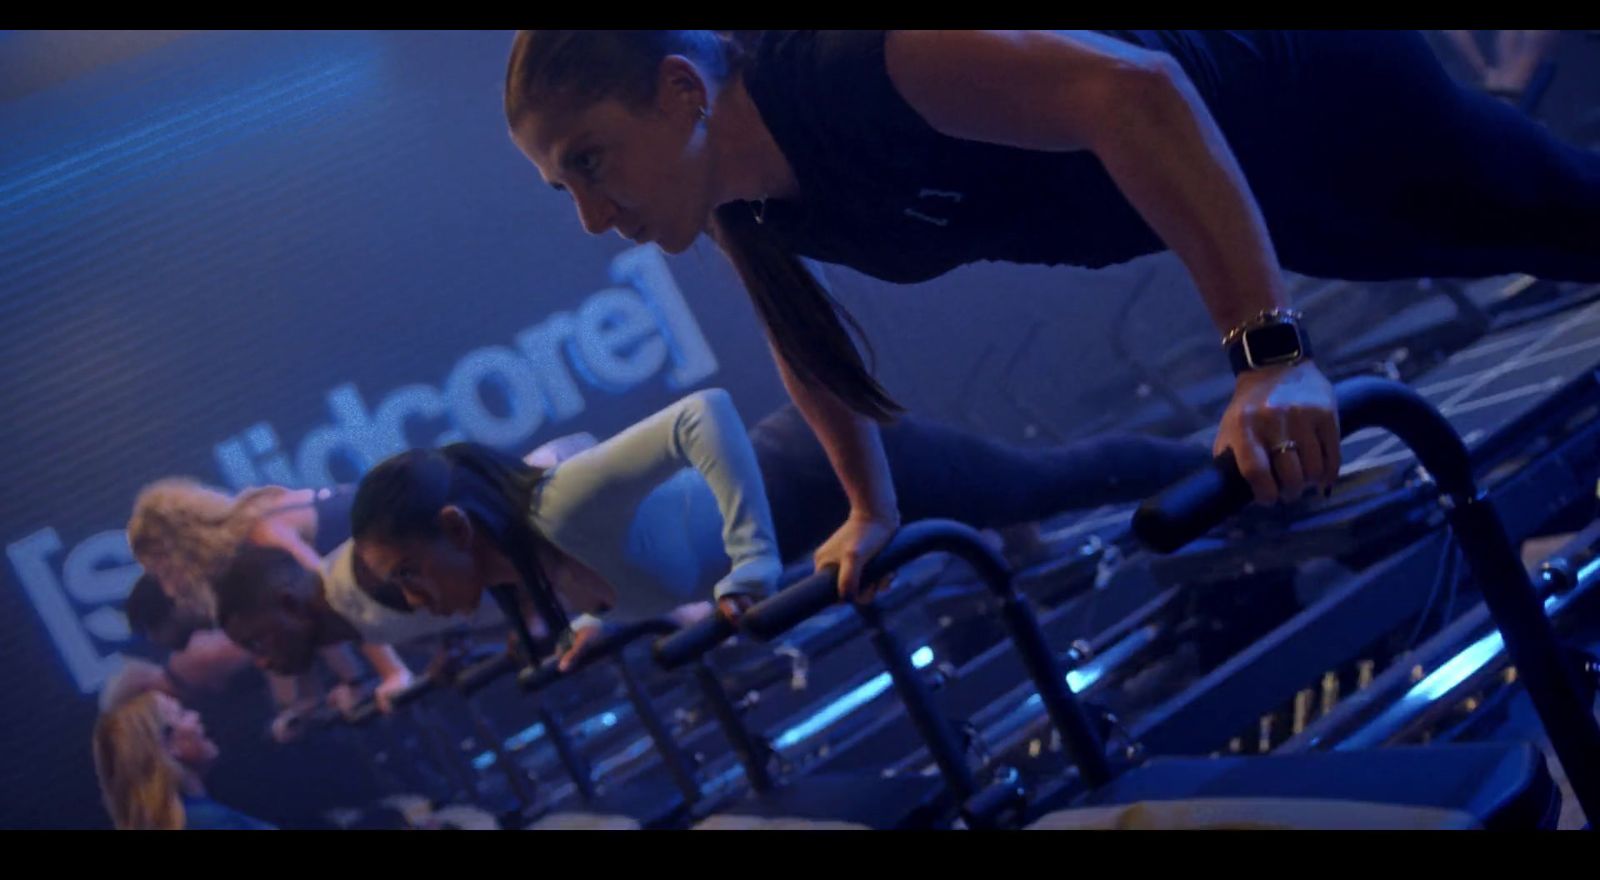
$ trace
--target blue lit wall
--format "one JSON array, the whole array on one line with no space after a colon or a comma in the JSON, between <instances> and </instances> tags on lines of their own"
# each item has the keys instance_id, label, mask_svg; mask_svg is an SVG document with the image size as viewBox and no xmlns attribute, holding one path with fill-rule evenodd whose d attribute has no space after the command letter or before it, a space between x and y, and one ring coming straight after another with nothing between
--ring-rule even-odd
<instances>
[{"instance_id":1,"label":"blue lit wall","mask_svg":"<svg viewBox=\"0 0 1600 880\"><path fill-rule=\"evenodd\" d=\"M751 419L779 403L781 393L748 307L710 252L674 260L581 233L564 198L547 190L505 137L498 92L508 34L192 34L0 103L0 411L7 413L0 534L7 548L0 655L5 771L0 827L103 825L88 755L94 693L128 646L126 622L116 609L136 574L121 530L138 487L161 474L189 474L223 485L274 482L300 485L352 479L371 462L403 447L468 437L520 449L573 429L606 434L699 386L727 386ZM219 740L227 754L261 751L260 717L237 725L248 737ZM30 34L6 36L0 54ZM239 704L254 712L264 693Z\"/></svg>"}]
</instances>

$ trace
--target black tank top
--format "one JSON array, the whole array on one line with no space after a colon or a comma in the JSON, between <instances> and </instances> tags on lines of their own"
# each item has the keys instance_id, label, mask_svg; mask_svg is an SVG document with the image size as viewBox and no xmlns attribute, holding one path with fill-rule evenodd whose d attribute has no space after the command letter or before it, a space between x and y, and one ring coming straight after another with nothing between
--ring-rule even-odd
<instances>
[{"instance_id":1,"label":"black tank top","mask_svg":"<svg viewBox=\"0 0 1600 880\"><path fill-rule=\"evenodd\" d=\"M986 261L1102 267L1166 249L1092 153L1030 150L956 138L937 132L902 98L887 74L884 31L768 31L758 40L742 76L762 118L794 170L802 194L796 199L769 199L761 214L762 224L794 253L898 283L922 282L968 263ZM1108 37L1170 54L1185 71L1230 142L1249 143L1253 130L1280 120L1294 89L1287 72L1297 68L1295 38L1282 32L1202 31L1107 31Z\"/></svg>"}]
</instances>

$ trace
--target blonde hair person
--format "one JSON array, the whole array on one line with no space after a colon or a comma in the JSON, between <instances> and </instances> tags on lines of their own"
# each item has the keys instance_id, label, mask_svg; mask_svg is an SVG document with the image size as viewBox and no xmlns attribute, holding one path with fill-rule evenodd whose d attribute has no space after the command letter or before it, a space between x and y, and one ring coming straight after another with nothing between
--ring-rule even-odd
<instances>
[{"instance_id":1,"label":"blonde hair person","mask_svg":"<svg viewBox=\"0 0 1600 880\"><path fill-rule=\"evenodd\" d=\"M295 505L299 493L277 486L250 488L235 496L187 477L170 477L153 482L139 492L127 529L130 546L139 564L159 581L164 591L182 607L214 619L215 603L209 586L216 576L228 567L238 546L258 532L267 520Z\"/></svg>"},{"instance_id":2,"label":"blonde hair person","mask_svg":"<svg viewBox=\"0 0 1600 880\"><path fill-rule=\"evenodd\" d=\"M107 680L99 693L98 702L100 714L105 715L136 698L157 691L174 695L177 688L164 667L138 658L127 658L120 669Z\"/></svg>"},{"instance_id":3,"label":"blonde hair person","mask_svg":"<svg viewBox=\"0 0 1600 880\"><path fill-rule=\"evenodd\" d=\"M241 546L280 547L309 571L321 570L324 556L349 537L349 516L343 500L349 494L337 489L291 489L279 486L250 487L235 495L187 477L167 477L149 484L138 494L128 526L129 543L135 557L177 607L216 626L217 610L214 582L234 565ZM362 643L359 650L381 678L374 693L380 707L387 713L390 698L413 683L413 676L396 652L386 644ZM330 648L321 654L343 682L353 682L360 673L341 649ZM335 689L329 700L347 708L356 701L355 689L346 685ZM289 728L276 722L274 737L290 738Z\"/></svg>"},{"instance_id":4,"label":"blonde hair person","mask_svg":"<svg viewBox=\"0 0 1600 880\"><path fill-rule=\"evenodd\" d=\"M197 713L184 708L173 696L160 691L149 691L114 705L97 719L92 738L94 764L104 803L117 830L269 829L273 827L215 802L207 796L202 777L218 757L219 749L208 737Z\"/></svg>"}]
</instances>

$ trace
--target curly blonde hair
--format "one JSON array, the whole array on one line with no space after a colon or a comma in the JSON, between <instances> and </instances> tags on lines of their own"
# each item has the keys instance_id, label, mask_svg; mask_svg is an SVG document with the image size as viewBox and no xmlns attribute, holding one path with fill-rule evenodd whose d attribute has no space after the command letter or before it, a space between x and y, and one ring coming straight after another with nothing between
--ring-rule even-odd
<instances>
[{"instance_id":1,"label":"curly blonde hair","mask_svg":"<svg viewBox=\"0 0 1600 880\"><path fill-rule=\"evenodd\" d=\"M177 604L214 621L216 601L210 584L230 565L237 550L256 523L273 512L290 490L274 486L247 489L236 496L188 477L168 477L145 486L137 496L127 530L130 547L136 560Z\"/></svg>"}]
</instances>

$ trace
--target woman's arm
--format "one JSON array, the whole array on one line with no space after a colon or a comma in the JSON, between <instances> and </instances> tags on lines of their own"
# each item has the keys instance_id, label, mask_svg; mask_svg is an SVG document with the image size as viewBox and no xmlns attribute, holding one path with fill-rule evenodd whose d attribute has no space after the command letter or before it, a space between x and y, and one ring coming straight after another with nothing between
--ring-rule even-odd
<instances>
[{"instance_id":1,"label":"woman's arm","mask_svg":"<svg viewBox=\"0 0 1600 880\"><path fill-rule=\"evenodd\" d=\"M715 598L735 593L762 595L774 584L782 569L763 480L745 428L728 394L720 389L706 389L692 394L560 464L540 493L540 516L550 521L602 512L616 521L606 526L625 530L640 502L664 480L686 466L697 470L711 489L721 514L723 546L732 564L732 572L716 586Z\"/></svg>"},{"instance_id":2,"label":"woman's arm","mask_svg":"<svg viewBox=\"0 0 1600 880\"><path fill-rule=\"evenodd\" d=\"M380 710L386 713L392 710L390 702L392 696L411 685L414 679L410 670L389 644L363 642L360 647L361 653L373 667L380 680L374 692L374 698Z\"/></svg>"},{"instance_id":3,"label":"woman's arm","mask_svg":"<svg viewBox=\"0 0 1600 880\"><path fill-rule=\"evenodd\" d=\"M906 101L934 128L950 136L1041 151L1091 150L1137 211L1189 268L1220 333L1263 310L1283 306L1285 287L1263 219L1224 137L1183 71L1171 57L1091 33L944 31L898 31L887 36L886 59L889 76Z\"/></svg>"},{"instance_id":4,"label":"woman's arm","mask_svg":"<svg viewBox=\"0 0 1600 880\"><path fill-rule=\"evenodd\" d=\"M1219 332L1228 332L1259 313L1286 305L1285 285L1262 215L1222 134L1182 69L1170 57L1091 33L943 31L901 31L887 36L886 60L889 77L910 106L932 127L950 136L1035 150L1091 150L1134 208L1186 265ZM1241 470L1263 504L1298 495L1307 484L1331 486L1339 466L1338 432L1331 387L1310 362L1242 373L1217 437L1216 452L1232 447ZM1268 447L1294 440L1299 453L1269 460Z\"/></svg>"},{"instance_id":5,"label":"woman's arm","mask_svg":"<svg viewBox=\"0 0 1600 880\"><path fill-rule=\"evenodd\" d=\"M873 596L872 584L864 592L859 582L861 568L886 545L901 524L896 493L876 422L851 410L823 387L803 381L792 370L775 347L771 348L781 379L802 416L816 434L850 502L850 512L845 523L817 548L812 557L815 569L836 568L840 595L866 601Z\"/></svg>"}]
</instances>

